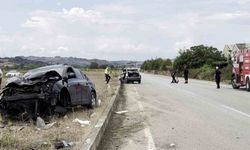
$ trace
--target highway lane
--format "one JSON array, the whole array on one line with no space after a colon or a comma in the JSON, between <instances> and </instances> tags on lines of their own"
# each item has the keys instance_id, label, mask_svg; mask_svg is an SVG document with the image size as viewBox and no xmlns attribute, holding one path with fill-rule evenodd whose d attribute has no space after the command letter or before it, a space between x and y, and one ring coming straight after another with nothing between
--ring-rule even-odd
<instances>
[{"instance_id":1,"label":"highway lane","mask_svg":"<svg viewBox=\"0 0 250 150\"><path fill-rule=\"evenodd\" d=\"M143 74L142 84L127 84L124 88L123 98L121 105L117 110L128 110L129 112L123 115L114 115L113 123L120 119L118 124L112 124L108 132L112 130L112 134L106 134L107 138L101 149L112 149L113 146L109 141L116 145L114 149L148 149L152 150L157 149L161 150L170 149L197 150L231 150L246 150L250 149L250 93L242 89L238 90L232 89L230 85L222 84L221 89L216 89L216 84L213 82L194 80L190 80L188 84L184 84L184 80L180 79L180 84L170 84L171 78L167 76ZM138 121L140 125L135 131L132 127L138 125ZM120 131L125 128L126 135Z\"/></svg>"}]
</instances>

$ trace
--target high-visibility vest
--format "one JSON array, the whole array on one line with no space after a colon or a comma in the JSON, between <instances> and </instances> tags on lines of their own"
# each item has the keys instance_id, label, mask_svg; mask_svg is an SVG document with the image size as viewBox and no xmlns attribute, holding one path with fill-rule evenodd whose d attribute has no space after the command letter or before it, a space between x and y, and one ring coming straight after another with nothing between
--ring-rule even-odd
<instances>
[{"instance_id":1,"label":"high-visibility vest","mask_svg":"<svg viewBox=\"0 0 250 150\"><path fill-rule=\"evenodd\" d=\"M0 70L0 78L4 77L3 76L3 73L1 69Z\"/></svg>"}]
</instances>

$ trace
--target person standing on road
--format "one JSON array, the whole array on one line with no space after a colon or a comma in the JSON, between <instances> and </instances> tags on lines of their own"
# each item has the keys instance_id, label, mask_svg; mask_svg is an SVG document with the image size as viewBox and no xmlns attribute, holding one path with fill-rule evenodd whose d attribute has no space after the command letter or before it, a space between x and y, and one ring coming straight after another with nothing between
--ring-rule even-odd
<instances>
[{"instance_id":1,"label":"person standing on road","mask_svg":"<svg viewBox=\"0 0 250 150\"><path fill-rule=\"evenodd\" d=\"M126 68L122 69L122 74L119 76L121 76L120 79L121 83L125 83L126 75L126 69L124 69Z\"/></svg>"},{"instance_id":2,"label":"person standing on road","mask_svg":"<svg viewBox=\"0 0 250 150\"><path fill-rule=\"evenodd\" d=\"M1 90L2 79L3 77L3 73L0 67L0 88Z\"/></svg>"},{"instance_id":3,"label":"person standing on road","mask_svg":"<svg viewBox=\"0 0 250 150\"><path fill-rule=\"evenodd\" d=\"M175 77L176 73L176 71L174 70L171 75L172 76L172 80L171 83L178 83L178 82Z\"/></svg>"},{"instance_id":4,"label":"person standing on road","mask_svg":"<svg viewBox=\"0 0 250 150\"><path fill-rule=\"evenodd\" d=\"M220 87L221 73L218 66L216 66L215 74L214 77L215 75L215 80L217 85L217 89L221 88Z\"/></svg>"},{"instance_id":5,"label":"person standing on road","mask_svg":"<svg viewBox=\"0 0 250 150\"><path fill-rule=\"evenodd\" d=\"M105 79L107 84L108 84L111 78L110 73L111 73L111 69L108 65L105 70Z\"/></svg>"},{"instance_id":6,"label":"person standing on road","mask_svg":"<svg viewBox=\"0 0 250 150\"><path fill-rule=\"evenodd\" d=\"M186 64L184 67L184 71L183 75L184 73L185 84L189 83L188 82L189 69L188 71Z\"/></svg>"}]
</instances>

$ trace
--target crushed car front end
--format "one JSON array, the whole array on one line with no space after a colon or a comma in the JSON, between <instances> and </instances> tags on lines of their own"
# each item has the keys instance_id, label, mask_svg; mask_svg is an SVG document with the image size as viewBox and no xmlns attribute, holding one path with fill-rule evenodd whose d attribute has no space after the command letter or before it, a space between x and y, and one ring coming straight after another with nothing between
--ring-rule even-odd
<instances>
[{"instance_id":1,"label":"crushed car front end","mask_svg":"<svg viewBox=\"0 0 250 150\"><path fill-rule=\"evenodd\" d=\"M61 80L61 76L56 72L54 71L50 71L48 72L40 73L32 76L30 77L15 77L11 79L13 81L9 81L0 94L1 95L0 104L0 110L2 114L16 117L20 118L20 115L25 114L25 113L35 115L38 113L44 113L48 111L47 109L56 104L56 101L58 97L59 93L57 89L56 83L60 80Z\"/></svg>"}]
</instances>

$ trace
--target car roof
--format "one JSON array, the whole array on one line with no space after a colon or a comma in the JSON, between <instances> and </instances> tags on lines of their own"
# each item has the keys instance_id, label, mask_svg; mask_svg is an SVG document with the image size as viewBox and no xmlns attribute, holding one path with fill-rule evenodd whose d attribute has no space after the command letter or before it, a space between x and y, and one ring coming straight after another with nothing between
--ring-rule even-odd
<instances>
[{"instance_id":1,"label":"car roof","mask_svg":"<svg viewBox=\"0 0 250 150\"><path fill-rule=\"evenodd\" d=\"M127 70L139 70L139 68L124 68Z\"/></svg>"},{"instance_id":2,"label":"car roof","mask_svg":"<svg viewBox=\"0 0 250 150\"><path fill-rule=\"evenodd\" d=\"M29 72L26 73L31 74L39 72L46 72L54 70L60 74L61 76L63 73L63 71L65 67L70 67L67 65L60 64L58 65L52 65L41 67L27 71Z\"/></svg>"}]
</instances>

